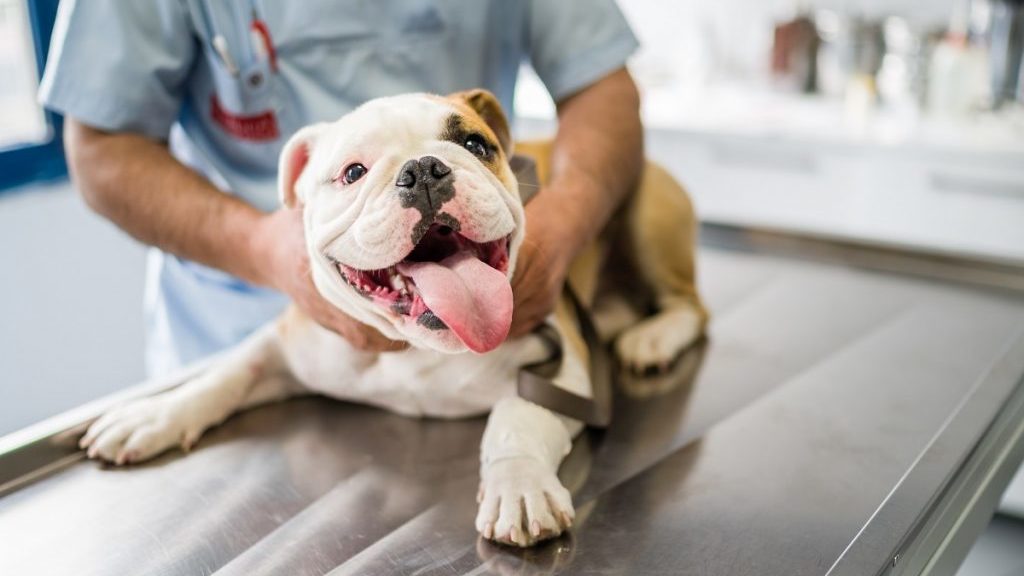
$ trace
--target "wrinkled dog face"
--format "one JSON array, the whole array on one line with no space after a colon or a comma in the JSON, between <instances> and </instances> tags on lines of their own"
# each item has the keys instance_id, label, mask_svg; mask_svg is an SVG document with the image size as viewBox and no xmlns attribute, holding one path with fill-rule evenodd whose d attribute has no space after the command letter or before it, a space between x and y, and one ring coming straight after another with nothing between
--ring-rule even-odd
<instances>
[{"instance_id":1,"label":"wrinkled dog face","mask_svg":"<svg viewBox=\"0 0 1024 576\"><path fill-rule=\"evenodd\" d=\"M512 313L512 296L509 279L524 232L524 216L517 185L507 161L510 143L507 122L493 94L477 90L444 97L416 94L372 100L337 121L303 128L288 142L281 156L280 185L283 202L289 205L302 204L314 283L325 297L348 314L379 329L386 337L445 352L488 351L500 345L507 335Z\"/></svg>"}]
</instances>

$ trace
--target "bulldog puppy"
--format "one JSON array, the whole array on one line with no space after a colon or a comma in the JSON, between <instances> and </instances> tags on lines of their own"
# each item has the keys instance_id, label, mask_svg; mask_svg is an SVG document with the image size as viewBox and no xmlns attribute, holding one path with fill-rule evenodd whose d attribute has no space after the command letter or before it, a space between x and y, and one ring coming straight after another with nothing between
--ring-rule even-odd
<instances>
[{"instance_id":1,"label":"bulldog puppy","mask_svg":"<svg viewBox=\"0 0 1024 576\"><path fill-rule=\"evenodd\" d=\"M446 96L415 94L372 100L337 121L309 126L296 133L282 151L279 179L281 200L288 206L302 206L312 276L317 288L330 303L390 338L411 343L406 351L382 354L361 352L293 308L227 353L210 370L172 390L116 408L94 422L80 442L90 456L122 465L146 460L177 444L188 450L205 431L240 410L305 392L374 405L406 415L453 418L491 412L481 444L480 505L475 527L486 538L523 547L560 534L572 524L575 509L556 472L581 424L516 396L517 373L522 366L546 359L552 353L537 335L506 341L514 306L510 281L526 228L518 184L508 162L513 148L506 119L492 94L478 90ZM604 338L613 339L622 364L638 370L664 368L700 335L707 318L694 287L694 217L685 193L665 172L649 164L638 189L599 241L575 263L570 279L582 301L596 313ZM562 339L562 365L553 383L584 397L591 397L587 351L567 303L563 302L549 321ZM547 177L550 143L524 144L521 151L535 157L542 182Z\"/></svg>"}]
</instances>

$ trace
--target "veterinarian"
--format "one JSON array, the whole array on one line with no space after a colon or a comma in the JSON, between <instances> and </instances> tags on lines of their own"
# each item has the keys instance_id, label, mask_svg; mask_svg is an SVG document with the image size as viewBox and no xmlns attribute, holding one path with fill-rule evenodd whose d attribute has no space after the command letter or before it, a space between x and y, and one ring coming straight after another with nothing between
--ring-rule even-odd
<instances>
[{"instance_id":1,"label":"veterinarian","mask_svg":"<svg viewBox=\"0 0 1024 576\"><path fill-rule=\"evenodd\" d=\"M386 351L403 347L331 307L316 291L309 276L300 210L278 209L276 182L278 156L286 139L303 124L336 119L372 97L418 91L441 93L483 86L496 94L510 114L519 62L528 57L557 104L559 122L553 180L527 207L528 232L514 279L515 313L512 336L526 333L552 310L573 257L591 240L635 182L641 165L642 139L637 88L623 66L638 44L613 0L471 0L278 1L266 0L158 0L142 2L110 0L62 1L40 93L44 105L66 116L65 143L73 179L90 207L151 247L145 300L147 324L147 367L157 375L231 345L279 313L288 300L360 349Z\"/></svg>"}]
</instances>

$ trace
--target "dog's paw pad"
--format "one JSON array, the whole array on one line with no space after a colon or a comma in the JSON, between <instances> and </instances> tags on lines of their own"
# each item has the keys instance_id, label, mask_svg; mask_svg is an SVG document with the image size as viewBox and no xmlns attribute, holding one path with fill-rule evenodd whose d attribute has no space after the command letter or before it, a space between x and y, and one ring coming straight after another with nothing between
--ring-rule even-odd
<instances>
[{"instance_id":1,"label":"dog's paw pad","mask_svg":"<svg viewBox=\"0 0 1024 576\"><path fill-rule=\"evenodd\" d=\"M476 528L484 538L505 544L524 547L558 536L572 525L574 511L569 493L560 482L555 474L538 461L531 458L512 458L485 465L480 491L480 506L476 521Z\"/></svg>"},{"instance_id":2,"label":"dog's paw pad","mask_svg":"<svg viewBox=\"0 0 1024 576\"><path fill-rule=\"evenodd\" d=\"M667 372L678 356L700 336L701 318L697 311L686 306L663 311L626 330L615 342L616 353L621 364L625 369L635 374L648 375Z\"/></svg>"},{"instance_id":3,"label":"dog's paw pad","mask_svg":"<svg viewBox=\"0 0 1024 576\"><path fill-rule=\"evenodd\" d=\"M157 396L130 402L105 414L92 424L79 442L79 447L86 450L88 458L99 459L118 465L137 463L150 458L171 447L198 436L199 431L191 431L187 420L180 416L180 411L170 398L163 396Z\"/></svg>"}]
</instances>

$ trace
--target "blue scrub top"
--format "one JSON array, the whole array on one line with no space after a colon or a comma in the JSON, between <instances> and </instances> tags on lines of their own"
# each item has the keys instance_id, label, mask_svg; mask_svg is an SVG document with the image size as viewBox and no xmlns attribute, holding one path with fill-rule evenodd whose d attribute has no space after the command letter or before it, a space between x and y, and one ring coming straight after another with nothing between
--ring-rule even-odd
<instances>
[{"instance_id":1,"label":"blue scrub top","mask_svg":"<svg viewBox=\"0 0 1024 576\"><path fill-rule=\"evenodd\" d=\"M63 0L60 7L40 94L44 106L106 131L133 132L169 142L172 153L223 190L267 211L277 208L276 175L278 153L289 136L305 124L339 118L369 98L419 91L442 94L482 86L497 94L510 116L519 63L527 57L555 100L568 96L623 65L638 43L613 0L226 0L215 2L196 0ZM220 271L153 249L149 257L146 295L147 365L151 374L160 374L236 343L280 312L287 302L283 295L242 281ZM259 33L262 22L269 35Z\"/></svg>"}]
</instances>

